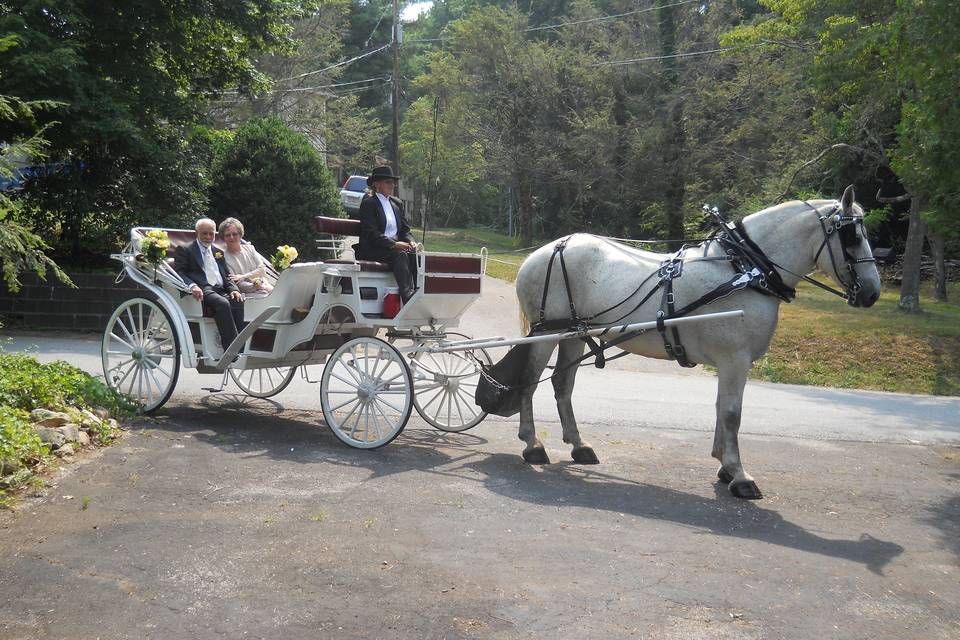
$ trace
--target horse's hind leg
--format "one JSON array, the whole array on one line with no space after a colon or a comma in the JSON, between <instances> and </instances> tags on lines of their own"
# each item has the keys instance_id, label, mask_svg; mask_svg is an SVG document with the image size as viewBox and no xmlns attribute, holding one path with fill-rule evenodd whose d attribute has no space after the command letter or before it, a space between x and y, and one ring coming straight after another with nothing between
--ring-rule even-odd
<instances>
[{"instance_id":1,"label":"horse's hind leg","mask_svg":"<svg viewBox=\"0 0 960 640\"><path fill-rule=\"evenodd\" d=\"M525 384L534 383L522 390L520 405L520 420L518 437L526 443L522 456L525 461L531 464L549 464L550 460L542 443L536 435L533 413L533 397L537 387L536 383L543 371L556 345L548 343L536 343L531 346L530 353L523 379Z\"/></svg>"},{"instance_id":2,"label":"horse's hind leg","mask_svg":"<svg viewBox=\"0 0 960 640\"><path fill-rule=\"evenodd\" d=\"M738 498L759 499L762 495L754 480L743 468L740 458L738 436L741 420L743 390L750 367L749 359L738 359L718 367L718 393L716 406L717 420L712 455L722 462L717 475L722 482L726 482L731 493Z\"/></svg>"},{"instance_id":3,"label":"horse's hind leg","mask_svg":"<svg viewBox=\"0 0 960 640\"><path fill-rule=\"evenodd\" d=\"M551 379L563 431L563 441L572 445L571 455L574 462L582 464L597 464L599 461L592 447L581 439L573 411L571 398L579 365L574 363L583 355L585 344L582 340L567 340L560 343L557 361L557 368Z\"/></svg>"}]
</instances>

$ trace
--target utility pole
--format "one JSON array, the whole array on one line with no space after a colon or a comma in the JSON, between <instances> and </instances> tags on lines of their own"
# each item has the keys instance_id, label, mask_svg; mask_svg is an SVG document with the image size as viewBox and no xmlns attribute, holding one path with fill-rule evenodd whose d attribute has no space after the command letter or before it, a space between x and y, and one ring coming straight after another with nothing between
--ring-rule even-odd
<instances>
[{"instance_id":1,"label":"utility pole","mask_svg":"<svg viewBox=\"0 0 960 640\"><path fill-rule=\"evenodd\" d=\"M393 0L393 21L392 44L393 65L392 86L392 162L395 175L400 175L399 123L400 74L399 69L399 51L401 36L401 31L399 11L399 0Z\"/></svg>"}]
</instances>

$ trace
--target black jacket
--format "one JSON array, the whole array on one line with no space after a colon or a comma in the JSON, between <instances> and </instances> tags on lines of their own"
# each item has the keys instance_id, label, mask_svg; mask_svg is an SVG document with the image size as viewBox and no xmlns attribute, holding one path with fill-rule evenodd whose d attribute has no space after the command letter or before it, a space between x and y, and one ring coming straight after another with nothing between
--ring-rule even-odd
<instances>
[{"instance_id":1,"label":"black jacket","mask_svg":"<svg viewBox=\"0 0 960 640\"><path fill-rule=\"evenodd\" d=\"M355 252L358 259L365 260L377 260L384 255L390 253L395 242L384 235L386 224L386 218L378 198L374 195L368 195L362 200L359 210L359 217L361 225L359 240L359 244L355 246ZM410 242L414 241L404 213L402 202L398 198L390 197L389 199L393 207L397 225L397 237L399 241Z\"/></svg>"},{"instance_id":2,"label":"black jacket","mask_svg":"<svg viewBox=\"0 0 960 640\"><path fill-rule=\"evenodd\" d=\"M202 289L213 285L207 281L204 269L200 245L195 241L189 244L177 247L174 256L174 270L181 276L188 286L195 284ZM223 289L229 292L238 290L236 284L229 279L229 271L224 259L222 250L213 247L214 258L223 281Z\"/></svg>"}]
</instances>

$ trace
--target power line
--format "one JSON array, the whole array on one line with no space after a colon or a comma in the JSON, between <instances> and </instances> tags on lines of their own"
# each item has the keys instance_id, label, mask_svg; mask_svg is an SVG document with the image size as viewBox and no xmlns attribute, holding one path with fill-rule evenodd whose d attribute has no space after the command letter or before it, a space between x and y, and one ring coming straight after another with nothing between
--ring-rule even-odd
<instances>
[{"instance_id":1,"label":"power line","mask_svg":"<svg viewBox=\"0 0 960 640\"><path fill-rule=\"evenodd\" d=\"M359 60L375 54L391 47L392 42L361 54L353 58L331 65L327 67L286 78L275 80L275 82L282 82L300 79L328 71L333 69L351 64Z\"/></svg>"},{"instance_id":2,"label":"power line","mask_svg":"<svg viewBox=\"0 0 960 640\"><path fill-rule=\"evenodd\" d=\"M370 41L376 33L383 19L391 9L391 3L387 2L384 11L381 15L368 38L364 41L364 47L369 46Z\"/></svg>"},{"instance_id":3,"label":"power line","mask_svg":"<svg viewBox=\"0 0 960 640\"><path fill-rule=\"evenodd\" d=\"M595 63L590 66L611 66L631 64L641 62L693 57L718 53L727 51L769 46L769 43L759 43L755 45L723 47L709 50L674 54L664 55L652 55L631 59L600 62Z\"/></svg>"},{"instance_id":4,"label":"power line","mask_svg":"<svg viewBox=\"0 0 960 640\"><path fill-rule=\"evenodd\" d=\"M301 87L285 89L274 89L264 92L267 94L272 94L296 92L302 92L313 91L323 89L340 87L378 81L389 80L390 76L384 75L361 80L308 87ZM222 92L223 95L229 95L238 94L236 90Z\"/></svg>"}]
</instances>

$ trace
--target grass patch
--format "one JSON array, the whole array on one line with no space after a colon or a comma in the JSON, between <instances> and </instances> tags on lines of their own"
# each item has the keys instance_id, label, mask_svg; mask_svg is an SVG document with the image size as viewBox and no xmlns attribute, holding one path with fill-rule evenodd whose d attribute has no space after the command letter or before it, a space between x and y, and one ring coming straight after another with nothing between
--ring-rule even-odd
<instances>
[{"instance_id":1,"label":"grass patch","mask_svg":"<svg viewBox=\"0 0 960 640\"><path fill-rule=\"evenodd\" d=\"M767 355L755 364L751 377L775 382L939 395L960 395L960 305L934 302L926 290L921 297L924 313L917 315L906 314L896 309L900 294L894 289L886 289L872 309L851 308L831 294L801 282L796 302L781 306L779 324Z\"/></svg>"},{"instance_id":2,"label":"grass patch","mask_svg":"<svg viewBox=\"0 0 960 640\"><path fill-rule=\"evenodd\" d=\"M486 247L489 253L487 275L510 282L514 282L520 266L532 250L520 250L519 239L513 239L503 234L486 229L439 229L428 231L424 244L428 251L463 253L479 253L481 247ZM414 231L414 238L422 238L422 232Z\"/></svg>"}]
</instances>

